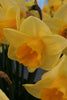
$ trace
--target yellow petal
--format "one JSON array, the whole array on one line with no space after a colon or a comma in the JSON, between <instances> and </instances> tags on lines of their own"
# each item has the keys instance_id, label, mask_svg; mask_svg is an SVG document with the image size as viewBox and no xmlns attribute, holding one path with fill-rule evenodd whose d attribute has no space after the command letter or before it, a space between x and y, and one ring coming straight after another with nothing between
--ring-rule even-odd
<instances>
[{"instance_id":1,"label":"yellow petal","mask_svg":"<svg viewBox=\"0 0 67 100\"><path fill-rule=\"evenodd\" d=\"M55 17L62 20L63 22L64 20L67 24L67 12L66 14L67 8L67 3L65 4L55 13L54 17Z\"/></svg>"},{"instance_id":2,"label":"yellow petal","mask_svg":"<svg viewBox=\"0 0 67 100\"><path fill-rule=\"evenodd\" d=\"M58 34L58 31L66 25L67 24L63 21L59 19L55 18L51 18L47 19L43 19L43 20L49 27L53 34L54 36L54 34Z\"/></svg>"},{"instance_id":3,"label":"yellow petal","mask_svg":"<svg viewBox=\"0 0 67 100\"><path fill-rule=\"evenodd\" d=\"M58 74L59 68L61 68L60 65L62 65L63 60L64 62L65 56L64 54L63 56L58 62L55 66L54 68L47 72L43 74L41 78L42 80L48 78L52 77L50 78L54 79Z\"/></svg>"},{"instance_id":4,"label":"yellow petal","mask_svg":"<svg viewBox=\"0 0 67 100\"><path fill-rule=\"evenodd\" d=\"M10 44L8 52L8 57L13 60L16 60L17 62L17 58L15 52L16 48L11 44ZM13 51L13 52L12 53L12 51Z\"/></svg>"},{"instance_id":5,"label":"yellow petal","mask_svg":"<svg viewBox=\"0 0 67 100\"><path fill-rule=\"evenodd\" d=\"M50 70L54 67L56 67L54 66L58 63L60 55L62 54L60 53L56 55L46 55L43 61L42 60L42 65L40 67L41 69L46 70Z\"/></svg>"},{"instance_id":6,"label":"yellow petal","mask_svg":"<svg viewBox=\"0 0 67 100\"><path fill-rule=\"evenodd\" d=\"M9 99L1 89L0 90L0 100L9 100Z\"/></svg>"},{"instance_id":7,"label":"yellow petal","mask_svg":"<svg viewBox=\"0 0 67 100\"><path fill-rule=\"evenodd\" d=\"M32 16L29 17L21 23L20 30L22 32L26 34L26 35L37 36L43 36L49 34L47 35L51 34L51 32L48 27L44 22L37 18Z\"/></svg>"},{"instance_id":8,"label":"yellow petal","mask_svg":"<svg viewBox=\"0 0 67 100\"><path fill-rule=\"evenodd\" d=\"M20 28L20 22L21 14L20 9L17 5L16 17L16 18L17 30L21 29Z\"/></svg>"},{"instance_id":9,"label":"yellow petal","mask_svg":"<svg viewBox=\"0 0 67 100\"><path fill-rule=\"evenodd\" d=\"M3 33L3 31L4 30L0 29L0 42L5 39L5 37Z\"/></svg>"},{"instance_id":10,"label":"yellow petal","mask_svg":"<svg viewBox=\"0 0 67 100\"><path fill-rule=\"evenodd\" d=\"M0 20L0 29L7 28L12 28L16 29L16 19L5 19L7 20L3 19L5 20Z\"/></svg>"},{"instance_id":11,"label":"yellow petal","mask_svg":"<svg viewBox=\"0 0 67 100\"><path fill-rule=\"evenodd\" d=\"M37 69L35 68L28 68L27 66L28 72L30 72L31 73L35 71Z\"/></svg>"},{"instance_id":12,"label":"yellow petal","mask_svg":"<svg viewBox=\"0 0 67 100\"><path fill-rule=\"evenodd\" d=\"M41 90L43 87L47 87L50 86L53 80L49 78L39 81L35 84L25 84L23 85L27 91L29 93L33 96L40 99L41 98L40 93L41 95Z\"/></svg>"},{"instance_id":13,"label":"yellow petal","mask_svg":"<svg viewBox=\"0 0 67 100\"><path fill-rule=\"evenodd\" d=\"M6 28L4 29L4 33L6 37L6 38L10 44L12 44L16 47L21 46L19 45L26 41L30 39L30 37L25 35L25 33L22 33L13 29Z\"/></svg>"},{"instance_id":14,"label":"yellow petal","mask_svg":"<svg viewBox=\"0 0 67 100\"><path fill-rule=\"evenodd\" d=\"M19 31L20 25L20 19L21 15L19 14L21 14L20 9L18 6L14 6L10 8L9 8L6 13L6 17L9 19L13 19L12 18L14 19L15 17L16 21L17 28Z\"/></svg>"},{"instance_id":15,"label":"yellow petal","mask_svg":"<svg viewBox=\"0 0 67 100\"><path fill-rule=\"evenodd\" d=\"M18 31L11 29L6 29L8 28L4 29L4 33L8 42L10 43L10 46L8 52L8 57L14 60L18 59L17 58L15 52L17 47L19 47L21 43L27 41L30 37L25 36L25 34L22 35L22 33ZM13 52L12 53L12 51L13 51Z\"/></svg>"},{"instance_id":16,"label":"yellow petal","mask_svg":"<svg viewBox=\"0 0 67 100\"><path fill-rule=\"evenodd\" d=\"M42 79L44 79L50 77L54 79L55 77L62 76L67 77L67 55L63 55L63 56L55 67L50 71L44 74L43 73Z\"/></svg>"},{"instance_id":17,"label":"yellow petal","mask_svg":"<svg viewBox=\"0 0 67 100\"><path fill-rule=\"evenodd\" d=\"M67 59L67 56L65 55L61 58L60 62L55 66L55 68L54 68L50 71L45 73L44 75L42 76L42 80L38 81L36 84L24 84L25 89L33 96L38 98L41 98L41 90L42 88L46 88L51 86L55 88L58 88L58 87L61 88L61 92L62 92L62 87L64 87L65 89L67 83L64 82L67 82L67 80L66 80L62 82L62 76L66 78L63 78L64 79L67 78L66 72L67 73L67 68L66 68L67 63L65 59ZM61 80L55 80L58 79L59 77L61 77ZM67 94L64 94L67 95ZM65 66L63 67L63 66ZM63 92L64 93L64 91ZM67 88L66 88L67 89ZM66 93L67 93L67 92Z\"/></svg>"},{"instance_id":18,"label":"yellow petal","mask_svg":"<svg viewBox=\"0 0 67 100\"><path fill-rule=\"evenodd\" d=\"M12 18L10 19L15 18L16 18L16 14L17 8L16 6L13 6L11 7L7 10L6 15L7 18Z\"/></svg>"},{"instance_id":19,"label":"yellow petal","mask_svg":"<svg viewBox=\"0 0 67 100\"><path fill-rule=\"evenodd\" d=\"M0 0L0 3L3 8L4 8L4 12L5 11L9 8L13 6L14 2L13 0Z\"/></svg>"},{"instance_id":20,"label":"yellow petal","mask_svg":"<svg viewBox=\"0 0 67 100\"><path fill-rule=\"evenodd\" d=\"M2 8L0 6L0 20L3 19L5 19L6 18L5 13L4 13Z\"/></svg>"},{"instance_id":21,"label":"yellow petal","mask_svg":"<svg viewBox=\"0 0 67 100\"><path fill-rule=\"evenodd\" d=\"M51 85L50 87L52 88L56 88L61 92L62 92L64 98L67 98L67 76L66 78L63 74L63 76L59 76L55 78L55 79ZM66 73L67 73L67 72L66 71Z\"/></svg>"},{"instance_id":22,"label":"yellow petal","mask_svg":"<svg viewBox=\"0 0 67 100\"><path fill-rule=\"evenodd\" d=\"M41 100L64 100L63 97L64 94L58 89L54 87L55 88L48 87L47 88L43 88L41 91Z\"/></svg>"},{"instance_id":23,"label":"yellow petal","mask_svg":"<svg viewBox=\"0 0 67 100\"><path fill-rule=\"evenodd\" d=\"M18 2L17 3L20 8L21 12L22 12L24 17L25 17L27 9L25 5L25 0L18 0Z\"/></svg>"},{"instance_id":24,"label":"yellow petal","mask_svg":"<svg viewBox=\"0 0 67 100\"><path fill-rule=\"evenodd\" d=\"M5 38L3 31L3 28L12 28L16 29L16 20L14 19L8 20L10 19L7 20L3 19L5 20L0 20L0 41L4 40Z\"/></svg>"},{"instance_id":25,"label":"yellow petal","mask_svg":"<svg viewBox=\"0 0 67 100\"><path fill-rule=\"evenodd\" d=\"M54 55L58 54L64 50L67 46L67 39L66 39L63 37L59 35L53 35L49 36L46 36L42 37L42 39L44 43L46 46L46 54L50 55Z\"/></svg>"}]
</instances>

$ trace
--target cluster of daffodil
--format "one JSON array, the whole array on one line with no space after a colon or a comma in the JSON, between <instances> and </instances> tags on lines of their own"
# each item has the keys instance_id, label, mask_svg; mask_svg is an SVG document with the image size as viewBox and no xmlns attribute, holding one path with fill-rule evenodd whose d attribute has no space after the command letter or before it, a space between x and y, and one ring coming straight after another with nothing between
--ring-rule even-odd
<instances>
[{"instance_id":1,"label":"cluster of daffodil","mask_svg":"<svg viewBox=\"0 0 67 100\"><path fill-rule=\"evenodd\" d=\"M48 0L48 4L44 3L43 12L43 13L47 13L48 15L52 17L53 15L54 17L54 13L55 15L56 11L58 11L58 10L61 6L67 2L67 0Z\"/></svg>"},{"instance_id":2,"label":"cluster of daffodil","mask_svg":"<svg viewBox=\"0 0 67 100\"><path fill-rule=\"evenodd\" d=\"M66 69L67 63L67 22L67 15L66 11L67 9L67 5L66 0L55 0L55 3L54 0L49 0L49 2L48 6L44 7L42 11L43 16L43 20L40 20L38 16L39 15L34 12L27 13L29 14L33 13L34 16L29 16L29 18L26 14L26 13L28 10L28 5L30 6L33 5L33 0L30 1L29 4L27 4L25 0L0 0L0 40L0 44L7 44L9 45L8 52L8 57L12 60L13 60L17 61L25 66L27 66L29 72L31 72L35 71L39 67L44 70L48 70L49 71L44 74L43 75L41 80L34 84L25 84L23 85L28 92L33 96L42 100L67 100L67 67ZM9 100L1 90L0 92L0 98L3 98L0 100ZM62 53L63 55L64 56L60 57ZM47 12L47 14L44 13ZM51 16L49 14L50 12Z\"/></svg>"},{"instance_id":3,"label":"cluster of daffodil","mask_svg":"<svg viewBox=\"0 0 67 100\"><path fill-rule=\"evenodd\" d=\"M35 97L40 99L43 100L67 100L67 48L61 52L63 52L63 55L56 65L54 65L55 67L51 69L51 70L44 74L43 75L40 81L33 85L34 84L25 84L24 86L29 93ZM65 3L63 2L64 3L56 12L53 16L52 18L46 18L46 16L44 20L43 18L43 20L49 27L52 32L53 35L58 35L62 36L67 39L67 15L66 11L67 9L67 5L66 1L64 0L62 1L65 1ZM55 1L59 2L57 0ZM48 0L50 1L52 0Z\"/></svg>"}]
</instances>

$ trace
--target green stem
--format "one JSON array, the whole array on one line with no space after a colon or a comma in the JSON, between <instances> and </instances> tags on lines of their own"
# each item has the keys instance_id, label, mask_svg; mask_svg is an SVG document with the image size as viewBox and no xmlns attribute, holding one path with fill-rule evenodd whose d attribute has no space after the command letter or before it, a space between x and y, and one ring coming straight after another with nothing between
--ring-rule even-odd
<instances>
[{"instance_id":1,"label":"green stem","mask_svg":"<svg viewBox=\"0 0 67 100\"><path fill-rule=\"evenodd\" d=\"M24 69L24 66L20 64L17 62L16 63L16 74L15 87L15 92L16 100L17 100L21 99L23 90L22 86L23 82Z\"/></svg>"},{"instance_id":2,"label":"green stem","mask_svg":"<svg viewBox=\"0 0 67 100\"><path fill-rule=\"evenodd\" d=\"M37 72L37 68L35 71L36 72L30 73L29 72L28 77L27 84L33 84L34 82L35 77ZM24 100L40 100L32 96L24 89Z\"/></svg>"},{"instance_id":3,"label":"green stem","mask_svg":"<svg viewBox=\"0 0 67 100\"><path fill-rule=\"evenodd\" d=\"M27 83L28 83L32 84L34 81L37 71L37 68L33 73L29 73L28 76L28 78Z\"/></svg>"}]
</instances>

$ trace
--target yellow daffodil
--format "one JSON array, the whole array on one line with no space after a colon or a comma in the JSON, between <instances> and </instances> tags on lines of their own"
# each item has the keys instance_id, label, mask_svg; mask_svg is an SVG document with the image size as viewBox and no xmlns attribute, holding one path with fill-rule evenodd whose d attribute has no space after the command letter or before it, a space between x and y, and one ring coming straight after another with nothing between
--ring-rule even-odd
<instances>
[{"instance_id":1,"label":"yellow daffodil","mask_svg":"<svg viewBox=\"0 0 67 100\"><path fill-rule=\"evenodd\" d=\"M61 7L65 4L67 3L67 0L48 0L48 4L44 3L43 12L44 12L52 16L52 18L55 14L60 8Z\"/></svg>"},{"instance_id":2,"label":"yellow daffodil","mask_svg":"<svg viewBox=\"0 0 67 100\"><path fill-rule=\"evenodd\" d=\"M43 12L44 12L50 15L51 16L53 16L56 11L61 7L61 2L57 0L56 1L52 0L53 1L49 0L48 3L49 4L44 3Z\"/></svg>"},{"instance_id":3,"label":"yellow daffodil","mask_svg":"<svg viewBox=\"0 0 67 100\"><path fill-rule=\"evenodd\" d=\"M11 59L16 60L25 65L26 66L28 66L30 68L35 68L42 67L40 68L48 70L51 69L51 65L52 67L56 64L63 49L65 49L67 45L67 40L64 38L58 35L52 35L52 34L47 25L42 21L35 17L31 16L29 17L22 22L20 26L20 31L17 31L13 29L9 29L9 28L4 29L4 33L6 38L10 44L8 52L8 57Z\"/></svg>"},{"instance_id":4,"label":"yellow daffodil","mask_svg":"<svg viewBox=\"0 0 67 100\"><path fill-rule=\"evenodd\" d=\"M59 63L50 71L45 73L42 77L42 79L35 84L24 84L25 89L33 96L42 100L67 100L67 55L64 55L61 59Z\"/></svg>"},{"instance_id":5,"label":"yellow daffodil","mask_svg":"<svg viewBox=\"0 0 67 100\"><path fill-rule=\"evenodd\" d=\"M49 26L51 30L54 34L58 34L66 38L67 38L67 16L66 12L67 8L67 3L63 5L56 13L53 18L43 19L44 22Z\"/></svg>"},{"instance_id":6,"label":"yellow daffodil","mask_svg":"<svg viewBox=\"0 0 67 100\"><path fill-rule=\"evenodd\" d=\"M67 7L67 3L66 3L55 13L54 17L66 22L67 24L67 12L66 14Z\"/></svg>"},{"instance_id":7,"label":"yellow daffodil","mask_svg":"<svg viewBox=\"0 0 67 100\"><path fill-rule=\"evenodd\" d=\"M61 29L62 31L64 27L66 27L67 24L65 24L67 23L57 18L53 18L55 17L51 18L43 18L43 20L49 27L53 34L61 34L59 33Z\"/></svg>"},{"instance_id":8,"label":"yellow daffodil","mask_svg":"<svg viewBox=\"0 0 67 100\"><path fill-rule=\"evenodd\" d=\"M0 89L0 100L9 100L9 99L4 92Z\"/></svg>"},{"instance_id":9,"label":"yellow daffodil","mask_svg":"<svg viewBox=\"0 0 67 100\"><path fill-rule=\"evenodd\" d=\"M50 5L54 4L58 4L59 1L61 4L65 4L67 1L67 0L48 0L49 4L52 4Z\"/></svg>"},{"instance_id":10,"label":"yellow daffodil","mask_svg":"<svg viewBox=\"0 0 67 100\"><path fill-rule=\"evenodd\" d=\"M3 33L3 28L13 28L13 29L19 29L19 26L20 26L20 17L23 17L23 12L25 12L23 11L25 8L23 9L23 7L20 6L21 5L23 6L22 3L23 0L21 1L21 0L18 0L18 2L16 2L12 0L0 0L1 7L0 7L0 41L1 41L5 39L5 37ZM21 11L21 8L22 8L22 11ZM21 3L21 4L20 4ZM23 12L22 12L23 11Z\"/></svg>"}]
</instances>

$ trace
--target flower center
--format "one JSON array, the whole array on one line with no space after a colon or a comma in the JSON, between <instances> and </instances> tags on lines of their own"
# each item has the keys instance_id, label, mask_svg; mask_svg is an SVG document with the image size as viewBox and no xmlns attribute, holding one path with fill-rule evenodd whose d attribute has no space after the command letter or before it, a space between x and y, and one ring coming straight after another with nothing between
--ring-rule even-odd
<instances>
[{"instance_id":1,"label":"flower center","mask_svg":"<svg viewBox=\"0 0 67 100\"><path fill-rule=\"evenodd\" d=\"M44 100L67 100L67 98L62 97L65 95L63 93L56 88L43 88L41 91L41 99Z\"/></svg>"},{"instance_id":2,"label":"flower center","mask_svg":"<svg viewBox=\"0 0 67 100\"><path fill-rule=\"evenodd\" d=\"M67 26L64 26L63 28L59 30L58 34L64 37L65 38L67 38Z\"/></svg>"},{"instance_id":3,"label":"flower center","mask_svg":"<svg viewBox=\"0 0 67 100\"><path fill-rule=\"evenodd\" d=\"M24 65L29 67L30 68L35 68L39 67L40 64L41 66L41 56L43 52L44 48L44 44L42 40L35 38L33 38L31 39L25 43L23 43L16 49L16 53L17 59L19 62L24 64Z\"/></svg>"}]
</instances>

